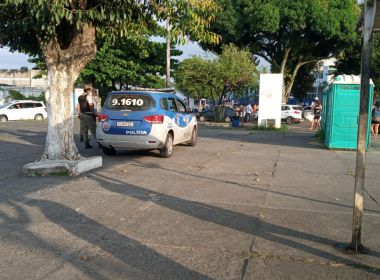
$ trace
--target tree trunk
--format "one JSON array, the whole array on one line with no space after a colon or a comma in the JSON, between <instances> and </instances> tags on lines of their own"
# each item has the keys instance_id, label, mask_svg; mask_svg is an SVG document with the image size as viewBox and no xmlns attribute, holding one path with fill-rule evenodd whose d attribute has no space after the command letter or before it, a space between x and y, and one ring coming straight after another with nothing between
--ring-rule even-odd
<instances>
[{"instance_id":1,"label":"tree trunk","mask_svg":"<svg viewBox=\"0 0 380 280\"><path fill-rule=\"evenodd\" d=\"M84 26L82 31L77 33L74 37L70 45L67 49L61 49L57 39L52 39L47 46L43 47L43 51L48 71L49 85L45 94L48 118L48 127L45 148L40 160L74 160L82 158L78 151L74 141L73 124L74 118L72 108L73 104L72 99L73 88L76 80L81 71L92 58L94 58L96 52L95 35L95 28L91 26Z\"/></svg>"},{"instance_id":2,"label":"tree trunk","mask_svg":"<svg viewBox=\"0 0 380 280\"><path fill-rule=\"evenodd\" d=\"M281 73L285 75L286 64L287 64L288 59L291 48L287 48L285 51L283 59L281 63L281 67L280 69Z\"/></svg>"},{"instance_id":3,"label":"tree trunk","mask_svg":"<svg viewBox=\"0 0 380 280\"><path fill-rule=\"evenodd\" d=\"M291 51L291 48L286 48L285 51L281 64L280 69L280 73L283 74L283 81L282 92L282 96L283 102L287 102L288 97L286 97L286 67L290 51Z\"/></svg>"}]
</instances>

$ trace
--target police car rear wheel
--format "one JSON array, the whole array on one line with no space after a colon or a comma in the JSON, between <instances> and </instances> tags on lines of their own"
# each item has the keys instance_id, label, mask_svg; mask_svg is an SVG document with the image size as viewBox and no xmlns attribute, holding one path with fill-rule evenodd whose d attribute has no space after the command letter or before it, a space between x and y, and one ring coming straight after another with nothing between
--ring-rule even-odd
<instances>
[{"instance_id":1,"label":"police car rear wheel","mask_svg":"<svg viewBox=\"0 0 380 280\"><path fill-rule=\"evenodd\" d=\"M107 155L112 156L116 154L116 150L112 148L104 147L102 147L103 153Z\"/></svg>"},{"instance_id":2,"label":"police car rear wheel","mask_svg":"<svg viewBox=\"0 0 380 280\"><path fill-rule=\"evenodd\" d=\"M173 138L172 134L169 133L167 136L166 141L164 146L160 151L160 153L161 157L166 158L168 158L172 156L173 150Z\"/></svg>"},{"instance_id":3,"label":"police car rear wheel","mask_svg":"<svg viewBox=\"0 0 380 280\"><path fill-rule=\"evenodd\" d=\"M194 127L192 133L191 137L188 143L189 146L195 146L197 142L197 131L196 127Z\"/></svg>"}]
</instances>

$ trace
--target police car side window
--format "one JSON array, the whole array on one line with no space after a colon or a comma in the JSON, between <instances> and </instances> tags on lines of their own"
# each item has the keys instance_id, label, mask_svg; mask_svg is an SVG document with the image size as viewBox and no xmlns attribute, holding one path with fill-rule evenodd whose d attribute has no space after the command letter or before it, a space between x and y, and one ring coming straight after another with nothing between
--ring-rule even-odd
<instances>
[{"instance_id":1,"label":"police car side window","mask_svg":"<svg viewBox=\"0 0 380 280\"><path fill-rule=\"evenodd\" d=\"M186 107L183 102L177 99L176 100L178 112L182 113L186 113Z\"/></svg>"},{"instance_id":2,"label":"police car side window","mask_svg":"<svg viewBox=\"0 0 380 280\"><path fill-rule=\"evenodd\" d=\"M169 98L168 100L169 110L175 112L179 111L177 109L176 103L174 98Z\"/></svg>"},{"instance_id":3,"label":"police car side window","mask_svg":"<svg viewBox=\"0 0 380 280\"><path fill-rule=\"evenodd\" d=\"M168 110L168 102L166 98L161 98L160 101L160 108L164 110Z\"/></svg>"}]
</instances>

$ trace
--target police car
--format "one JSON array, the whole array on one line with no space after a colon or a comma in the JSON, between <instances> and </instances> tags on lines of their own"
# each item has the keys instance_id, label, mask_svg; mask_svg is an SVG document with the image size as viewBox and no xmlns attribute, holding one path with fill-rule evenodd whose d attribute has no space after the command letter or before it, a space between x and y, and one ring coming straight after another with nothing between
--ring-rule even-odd
<instances>
[{"instance_id":1,"label":"police car","mask_svg":"<svg viewBox=\"0 0 380 280\"><path fill-rule=\"evenodd\" d=\"M99 144L103 151L107 155L114 155L119 150L151 150L158 149L161 156L167 158L171 156L173 152L173 146L177 144L184 143L190 146L194 146L197 141L197 124L196 117L187 110L186 106L175 94L166 92L141 90L143 91L117 91L109 93L103 106L102 113L98 115L97 138Z\"/></svg>"}]
</instances>

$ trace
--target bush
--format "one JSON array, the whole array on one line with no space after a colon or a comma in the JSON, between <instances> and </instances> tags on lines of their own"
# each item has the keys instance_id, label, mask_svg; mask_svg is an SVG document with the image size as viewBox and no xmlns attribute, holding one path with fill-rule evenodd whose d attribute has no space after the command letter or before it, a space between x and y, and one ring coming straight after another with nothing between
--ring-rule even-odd
<instances>
[{"instance_id":1,"label":"bush","mask_svg":"<svg viewBox=\"0 0 380 280\"><path fill-rule=\"evenodd\" d=\"M315 136L322 142L324 142L325 138L325 134L323 129L322 128L316 132Z\"/></svg>"},{"instance_id":2,"label":"bush","mask_svg":"<svg viewBox=\"0 0 380 280\"><path fill-rule=\"evenodd\" d=\"M38 96L26 96L19 92L20 91L13 90L9 90L8 93L8 99L15 100L28 100L41 101L45 102L45 93L43 92Z\"/></svg>"},{"instance_id":3,"label":"bush","mask_svg":"<svg viewBox=\"0 0 380 280\"><path fill-rule=\"evenodd\" d=\"M41 101L45 102L45 93L43 92L38 96L28 96L27 100L28 99L36 101Z\"/></svg>"},{"instance_id":4,"label":"bush","mask_svg":"<svg viewBox=\"0 0 380 280\"><path fill-rule=\"evenodd\" d=\"M25 100L26 98L23 94L17 91L13 90L9 90L8 93L8 97L13 100Z\"/></svg>"}]
</instances>

